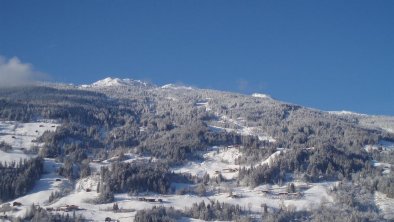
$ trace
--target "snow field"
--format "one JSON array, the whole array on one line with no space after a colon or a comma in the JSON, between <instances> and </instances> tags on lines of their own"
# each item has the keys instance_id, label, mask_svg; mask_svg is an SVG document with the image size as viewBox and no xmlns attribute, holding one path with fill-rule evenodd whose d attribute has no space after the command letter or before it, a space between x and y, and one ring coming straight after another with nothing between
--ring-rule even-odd
<instances>
[{"instance_id":1,"label":"snow field","mask_svg":"<svg viewBox=\"0 0 394 222\"><path fill-rule=\"evenodd\" d=\"M9 144L16 149L30 149L34 146L39 146L43 145L38 143L34 141L46 131L54 131L60 125L51 120L42 120L38 122L23 123L12 121L0 121L0 142L3 141Z\"/></svg>"},{"instance_id":2,"label":"snow field","mask_svg":"<svg viewBox=\"0 0 394 222\"><path fill-rule=\"evenodd\" d=\"M46 206L48 203L48 199L52 192L59 191L57 192L68 190L74 190L69 180L58 175L56 172L60 165L56 163L54 159L44 159L44 173L40 180L37 181L33 189L26 195L18 198L9 202L12 205L13 202L20 202L23 206L18 207L18 211L12 213L13 216L18 217L23 217L27 212L31 206L33 204L42 206Z\"/></svg>"},{"instance_id":3,"label":"snow field","mask_svg":"<svg viewBox=\"0 0 394 222\"><path fill-rule=\"evenodd\" d=\"M212 150L204 154L203 153L204 161L200 162L189 162L181 167L174 168L173 171L176 173L190 173L191 175L195 175L199 177L203 177L207 173L212 178L218 177L219 172L225 179L235 179L238 175L238 171L239 165L235 165L235 159L242 155L237 148L232 148L214 147Z\"/></svg>"},{"instance_id":4,"label":"snow field","mask_svg":"<svg viewBox=\"0 0 394 222\"><path fill-rule=\"evenodd\" d=\"M376 204L383 213L384 214L384 218L390 220L394 220L394 199L390 198L387 197L387 195L380 192L375 192L375 202Z\"/></svg>"}]
</instances>

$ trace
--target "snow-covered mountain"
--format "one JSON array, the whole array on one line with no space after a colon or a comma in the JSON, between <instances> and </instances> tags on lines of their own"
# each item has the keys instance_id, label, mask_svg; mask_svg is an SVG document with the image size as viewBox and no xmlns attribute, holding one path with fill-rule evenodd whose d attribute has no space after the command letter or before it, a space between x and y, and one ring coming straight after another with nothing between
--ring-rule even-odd
<instances>
[{"instance_id":1,"label":"snow-covered mountain","mask_svg":"<svg viewBox=\"0 0 394 222\"><path fill-rule=\"evenodd\" d=\"M241 206L244 211L241 216L262 221L283 212L295 216L305 214L298 221L308 218L316 219L327 211L319 208L323 204L332 212L346 215L354 211L365 218L372 214L348 205L343 193L359 197L365 206L376 209L373 213L376 218L394 219L391 213L394 206L390 182L393 163L390 157L394 152L394 117L364 115L347 111L327 112L275 100L270 95L255 93L250 95L172 84L160 86L138 80L109 77L87 85L57 84L42 83L35 88L18 88L0 91L0 161L5 162L17 161L21 158L29 160L40 154L44 157L44 171L39 179L24 194L16 193L12 198L0 192L6 199L1 203L0 210L14 218L25 216L33 203L52 213L60 212L70 216L74 209L76 215L94 221L117 220L130 221L153 207L171 207L184 212L182 221L195 221L196 216L188 211L196 203L222 203ZM363 192L358 185L366 182L353 176L367 166L372 167L375 173L369 175L375 181L380 181L376 191ZM0 168L0 182L9 183L4 179ZM345 176L351 183L340 183ZM292 221L290 216L282 221ZM115 203L120 210L114 210Z\"/></svg>"},{"instance_id":2,"label":"snow-covered mountain","mask_svg":"<svg viewBox=\"0 0 394 222\"><path fill-rule=\"evenodd\" d=\"M86 85L81 85L82 88L89 88L93 87L98 88L110 87L125 86L147 86L150 84L149 83L139 80L135 80L127 78L123 79L117 78L108 77L101 80L95 82L91 84Z\"/></svg>"}]
</instances>

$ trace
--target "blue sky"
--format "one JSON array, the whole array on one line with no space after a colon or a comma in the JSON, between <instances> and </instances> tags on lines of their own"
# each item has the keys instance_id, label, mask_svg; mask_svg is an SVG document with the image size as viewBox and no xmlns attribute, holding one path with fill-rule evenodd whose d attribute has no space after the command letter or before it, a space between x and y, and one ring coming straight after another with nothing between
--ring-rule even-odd
<instances>
[{"instance_id":1,"label":"blue sky","mask_svg":"<svg viewBox=\"0 0 394 222\"><path fill-rule=\"evenodd\" d=\"M309 1L305 0L239 1L224 0L134 1L72 1L26 1L2 0L0 4L0 54L5 61L16 56L21 64L30 63L29 68L49 75L52 81L79 83L88 83L109 76L147 80L156 84L179 83L205 88L211 88L245 93L260 92L269 94L278 99L324 110L350 110L363 113L394 115L394 0Z\"/></svg>"}]
</instances>

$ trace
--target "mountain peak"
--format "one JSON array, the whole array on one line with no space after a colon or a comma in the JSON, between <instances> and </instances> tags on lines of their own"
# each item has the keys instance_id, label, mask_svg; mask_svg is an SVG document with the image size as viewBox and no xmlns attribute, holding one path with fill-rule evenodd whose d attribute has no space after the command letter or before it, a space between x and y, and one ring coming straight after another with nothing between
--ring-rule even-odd
<instances>
[{"instance_id":1,"label":"mountain peak","mask_svg":"<svg viewBox=\"0 0 394 222\"><path fill-rule=\"evenodd\" d=\"M81 87L88 88L92 87L101 88L105 87L124 86L146 86L149 84L140 80L135 80L127 78L122 79L118 78L108 77L101 80L99 80L89 85L81 85Z\"/></svg>"}]
</instances>

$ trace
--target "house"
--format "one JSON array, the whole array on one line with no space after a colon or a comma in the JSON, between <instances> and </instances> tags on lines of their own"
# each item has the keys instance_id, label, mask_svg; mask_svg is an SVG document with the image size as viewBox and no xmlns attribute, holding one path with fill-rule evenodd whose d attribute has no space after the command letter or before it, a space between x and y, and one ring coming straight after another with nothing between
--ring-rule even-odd
<instances>
[{"instance_id":1,"label":"house","mask_svg":"<svg viewBox=\"0 0 394 222\"><path fill-rule=\"evenodd\" d=\"M279 192L278 195L281 196L287 196L288 194L288 192Z\"/></svg>"},{"instance_id":2,"label":"house","mask_svg":"<svg viewBox=\"0 0 394 222\"><path fill-rule=\"evenodd\" d=\"M233 194L229 195L230 198L234 198L239 199L237 198L242 198L242 196L238 194Z\"/></svg>"},{"instance_id":3,"label":"house","mask_svg":"<svg viewBox=\"0 0 394 222\"><path fill-rule=\"evenodd\" d=\"M13 206L22 206L22 203L18 202L14 201L16 202L13 202Z\"/></svg>"},{"instance_id":4,"label":"house","mask_svg":"<svg viewBox=\"0 0 394 222\"><path fill-rule=\"evenodd\" d=\"M290 197L297 198L301 198L302 197L302 193L298 192L294 193L288 193L289 198Z\"/></svg>"},{"instance_id":5,"label":"house","mask_svg":"<svg viewBox=\"0 0 394 222\"><path fill-rule=\"evenodd\" d=\"M264 194L269 194L271 192L268 190L262 190L261 192Z\"/></svg>"},{"instance_id":6,"label":"house","mask_svg":"<svg viewBox=\"0 0 394 222\"><path fill-rule=\"evenodd\" d=\"M151 198L147 198L142 197L138 198L139 201L152 202L163 202L161 201L163 200L159 199L156 201L156 199Z\"/></svg>"},{"instance_id":7,"label":"house","mask_svg":"<svg viewBox=\"0 0 394 222\"><path fill-rule=\"evenodd\" d=\"M75 205L66 205L67 209L70 211L75 210L79 210L79 207Z\"/></svg>"},{"instance_id":8,"label":"house","mask_svg":"<svg viewBox=\"0 0 394 222\"><path fill-rule=\"evenodd\" d=\"M49 211L53 211L55 209L52 207L47 207L46 210Z\"/></svg>"},{"instance_id":9,"label":"house","mask_svg":"<svg viewBox=\"0 0 394 222\"><path fill-rule=\"evenodd\" d=\"M80 208L78 206L74 205L65 205L67 206L62 206L58 208L57 207L57 211L62 211L66 212L80 210Z\"/></svg>"},{"instance_id":10,"label":"house","mask_svg":"<svg viewBox=\"0 0 394 222\"><path fill-rule=\"evenodd\" d=\"M238 169L226 168L224 169L223 170L223 171L228 172L234 172L238 171Z\"/></svg>"}]
</instances>

